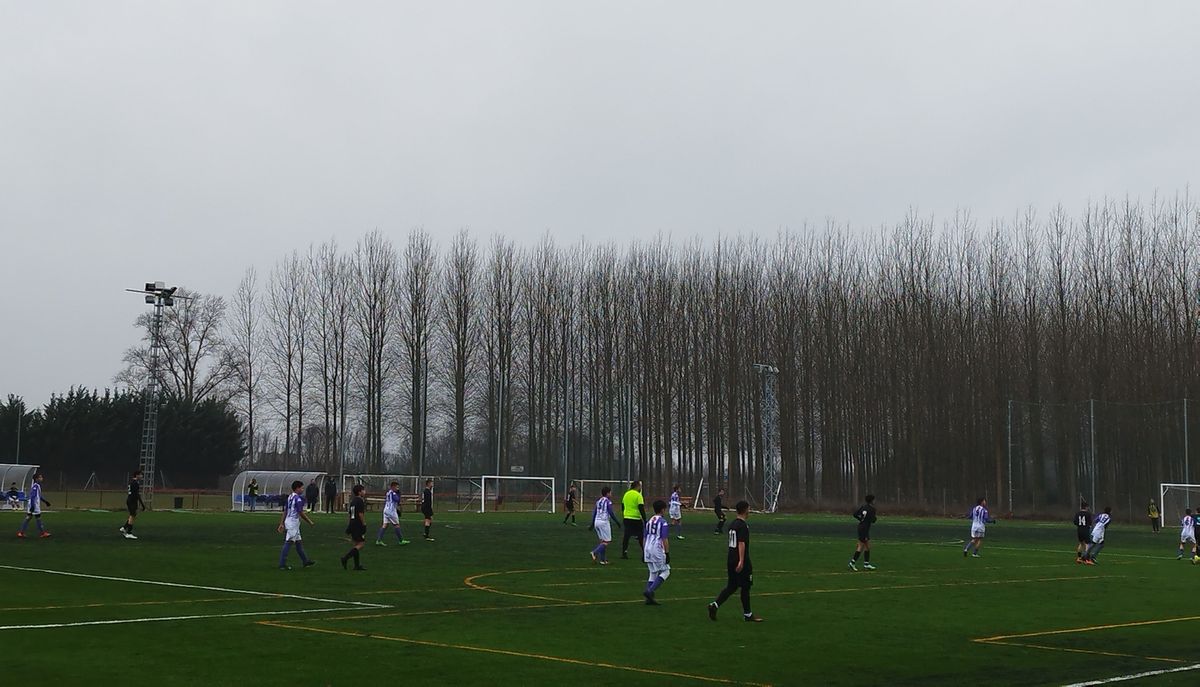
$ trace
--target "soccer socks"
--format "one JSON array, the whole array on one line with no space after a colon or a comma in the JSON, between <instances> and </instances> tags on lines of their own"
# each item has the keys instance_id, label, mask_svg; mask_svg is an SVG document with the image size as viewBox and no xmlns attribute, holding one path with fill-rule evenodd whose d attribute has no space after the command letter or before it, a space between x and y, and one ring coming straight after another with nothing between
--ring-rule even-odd
<instances>
[{"instance_id":1,"label":"soccer socks","mask_svg":"<svg viewBox=\"0 0 1200 687\"><path fill-rule=\"evenodd\" d=\"M870 563L870 552L871 551L867 550L863 552L864 563ZM857 559L857 554L856 557Z\"/></svg>"},{"instance_id":2,"label":"soccer socks","mask_svg":"<svg viewBox=\"0 0 1200 687\"><path fill-rule=\"evenodd\" d=\"M354 560L355 568L360 567L360 553L358 547L353 547L340 559L344 567L346 562L352 558Z\"/></svg>"},{"instance_id":3,"label":"soccer socks","mask_svg":"<svg viewBox=\"0 0 1200 687\"><path fill-rule=\"evenodd\" d=\"M24 533L30 520L31 519L27 516L23 521L20 527L19 532Z\"/></svg>"},{"instance_id":4,"label":"soccer socks","mask_svg":"<svg viewBox=\"0 0 1200 687\"><path fill-rule=\"evenodd\" d=\"M665 580L662 576L655 576L654 580L648 583L647 590L652 594L662 585Z\"/></svg>"},{"instance_id":5,"label":"soccer socks","mask_svg":"<svg viewBox=\"0 0 1200 687\"><path fill-rule=\"evenodd\" d=\"M425 524L424 529L424 537L428 539L430 534L430 526Z\"/></svg>"},{"instance_id":6,"label":"soccer socks","mask_svg":"<svg viewBox=\"0 0 1200 687\"><path fill-rule=\"evenodd\" d=\"M301 542L296 542L295 545L296 550L300 558L302 563L306 565L310 562L305 553Z\"/></svg>"},{"instance_id":7,"label":"soccer socks","mask_svg":"<svg viewBox=\"0 0 1200 687\"><path fill-rule=\"evenodd\" d=\"M388 527L384 526L379 529L377 536L377 541L382 541Z\"/></svg>"},{"instance_id":8,"label":"soccer socks","mask_svg":"<svg viewBox=\"0 0 1200 687\"><path fill-rule=\"evenodd\" d=\"M748 587L742 587L740 591L740 598L743 610L743 615L747 618L752 616L750 604L750 592Z\"/></svg>"},{"instance_id":9,"label":"soccer socks","mask_svg":"<svg viewBox=\"0 0 1200 687\"><path fill-rule=\"evenodd\" d=\"M396 534L396 537L399 542L403 542L404 541L400 527L397 526L393 528Z\"/></svg>"},{"instance_id":10,"label":"soccer socks","mask_svg":"<svg viewBox=\"0 0 1200 687\"><path fill-rule=\"evenodd\" d=\"M852 557L851 562L857 562L860 556L861 552L857 551L855 551Z\"/></svg>"},{"instance_id":11,"label":"soccer socks","mask_svg":"<svg viewBox=\"0 0 1200 687\"><path fill-rule=\"evenodd\" d=\"M280 554L279 565L280 568L286 567L286 563L288 555L292 546L292 541L285 541Z\"/></svg>"}]
</instances>

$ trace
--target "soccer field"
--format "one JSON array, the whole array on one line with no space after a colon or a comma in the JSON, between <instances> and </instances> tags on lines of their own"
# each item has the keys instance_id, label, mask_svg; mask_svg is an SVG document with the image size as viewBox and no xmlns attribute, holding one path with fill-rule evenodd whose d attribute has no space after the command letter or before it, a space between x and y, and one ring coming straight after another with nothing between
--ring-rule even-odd
<instances>
[{"instance_id":1,"label":"soccer field","mask_svg":"<svg viewBox=\"0 0 1200 687\"><path fill-rule=\"evenodd\" d=\"M1097 567L1075 565L1073 525L1003 521L989 528L982 559L962 558L966 521L881 517L874 530L873 572L845 570L854 542L854 519L819 515L752 515L753 609L766 623L744 623L736 594L711 623L704 607L725 584L725 539L713 535L710 514L685 512L683 541L672 540L672 574L657 594L661 607L643 605L644 565L635 557L619 560L619 538L610 549L611 566L593 565L588 553L596 541L583 520L573 528L551 514L437 514L431 542L421 541L418 514L402 515L409 546L365 547L362 573L342 570L344 515L319 515L303 534L314 568L278 571L278 514L151 512L139 517L136 542L118 535L119 513L62 512L45 515L53 538L17 540L20 513L0 512L7 533L0 542L0 623L4 676L48 685L147 684L357 685L396 680L423 685L673 684L834 685L1072 684L1152 672L1130 684L1194 684L1200 677L1200 612L1193 603L1200 567L1175 560L1177 527L1153 535L1148 527L1113 526Z\"/></svg>"}]
</instances>

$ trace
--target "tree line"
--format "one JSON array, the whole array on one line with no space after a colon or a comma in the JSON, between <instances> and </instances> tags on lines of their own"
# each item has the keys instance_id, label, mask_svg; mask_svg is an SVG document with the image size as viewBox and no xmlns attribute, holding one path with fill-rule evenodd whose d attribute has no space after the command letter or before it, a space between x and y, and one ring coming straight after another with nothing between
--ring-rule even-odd
<instances>
[{"instance_id":1,"label":"tree line","mask_svg":"<svg viewBox=\"0 0 1200 687\"><path fill-rule=\"evenodd\" d=\"M966 211L940 221L914 213L874 232L853 232L832 222L764 238L734 235L706 243L657 237L622 247L601 243L516 245L500 235L481 242L465 231L438 240L420 228L394 239L376 230L345 250L332 242L284 255L263 277L251 267L230 299L199 293L169 314L164 386L177 398L228 400L245 426L248 465L463 476L499 472L611 479L639 476L662 490L672 483L721 485L760 496L765 454L774 444L781 454L784 503L808 504L852 502L870 491L918 508L1008 494L1011 400L1035 404L1085 401L1134 403L1186 398L1196 381L1198 212L1190 198L1096 203L1074 217L1059 209L981 225ZM1016 478L1028 504L1065 504L1081 493L1079 461L1093 456L1073 421L1021 415ZM1114 498L1148 491L1181 459L1177 451L1159 456L1157 468L1113 438L1097 453L1100 490ZM763 381L751 368L757 362L777 367L778 434L764 442ZM131 349L121 379L136 384L143 378L145 349Z\"/></svg>"},{"instance_id":2,"label":"tree line","mask_svg":"<svg viewBox=\"0 0 1200 687\"><path fill-rule=\"evenodd\" d=\"M40 464L50 485L80 488L93 479L93 486L109 488L122 487L128 475L139 467L144 405L142 392L98 392L77 387L62 395L55 395L44 407L30 410L22 400L11 395L0 406L0 463ZM160 406L157 452L158 485L194 488L215 488L218 476L232 471L244 457L240 419L222 401L215 399L190 400L168 394Z\"/></svg>"}]
</instances>

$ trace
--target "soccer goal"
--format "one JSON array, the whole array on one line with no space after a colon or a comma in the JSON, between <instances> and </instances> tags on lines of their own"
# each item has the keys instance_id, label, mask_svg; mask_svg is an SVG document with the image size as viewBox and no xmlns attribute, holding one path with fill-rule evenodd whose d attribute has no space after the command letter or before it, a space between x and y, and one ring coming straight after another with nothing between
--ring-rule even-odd
<instances>
[{"instance_id":1,"label":"soccer goal","mask_svg":"<svg viewBox=\"0 0 1200 687\"><path fill-rule=\"evenodd\" d=\"M344 475L343 493L348 493L355 484L362 484L367 490L368 495L380 496L390 489L390 482L395 481L399 482L401 494L407 496L420 495L424 487L422 477L414 475L386 474L357 474L357 475Z\"/></svg>"},{"instance_id":2,"label":"soccer goal","mask_svg":"<svg viewBox=\"0 0 1200 687\"><path fill-rule=\"evenodd\" d=\"M480 482L479 512L556 512L556 500L555 477L548 477L483 475Z\"/></svg>"},{"instance_id":3,"label":"soccer goal","mask_svg":"<svg viewBox=\"0 0 1200 687\"><path fill-rule=\"evenodd\" d=\"M589 507L594 505L599 498L603 487L608 485L613 491L612 497L615 503L620 496L618 487L623 483L618 480L599 480L583 479L581 480L571 480L571 484L575 485L577 489L577 501L576 508L581 511L585 510Z\"/></svg>"},{"instance_id":4,"label":"soccer goal","mask_svg":"<svg viewBox=\"0 0 1200 687\"><path fill-rule=\"evenodd\" d=\"M1165 526L1168 517L1174 522L1181 519L1186 508L1200 508L1200 484L1161 483L1160 487L1159 512L1161 526Z\"/></svg>"}]
</instances>

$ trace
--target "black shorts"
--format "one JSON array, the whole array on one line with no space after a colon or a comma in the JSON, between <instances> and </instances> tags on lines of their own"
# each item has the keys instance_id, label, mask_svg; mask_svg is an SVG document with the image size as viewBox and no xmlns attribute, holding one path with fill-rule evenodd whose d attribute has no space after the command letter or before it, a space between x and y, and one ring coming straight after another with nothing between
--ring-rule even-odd
<instances>
[{"instance_id":1,"label":"black shorts","mask_svg":"<svg viewBox=\"0 0 1200 687\"><path fill-rule=\"evenodd\" d=\"M741 572L737 572L733 566L730 566L727 571L728 575L728 586L749 589L752 585L752 569L745 566Z\"/></svg>"},{"instance_id":2,"label":"black shorts","mask_svg":"<svg viewBox=\"0 0 1200 687\"><path fill-rule=\"evenodd\" d=\"M138 512L138 502L135 500L127 500L127 503L126 503L128 514L132 516L136 516Z\"/></svg>"},{"instance_id":3,"label":"black shorts","mask_svg":"<svg viewBox=\"0 0 1200 687\"><path fill-rule=\"evenodd\" d=\"M566 511L570 513L575 511L575 505L571 502L567 502L564 504Z\"/></svg>"},{"instance_id":4,"label":"black shorts","mask_svg":"<svg viewBox=\"0 0 1200 687\"><path fill-rule=\"evenodd\" d=\"M421 511L424 518L427 519L431 519L434 514L432 509L424 509L424 507Z\"/></svg>"},{"instance_id":5,"label":"black shorts","mask_svg":"<svg viewBox=\"0 0 1200 687\"><path fill-rule=\"evenodd\" d=\"M869 533L869 529L864 529L860 528L858 531L857 536L858 541L864 543L868 543L870 539Z\"/></svg>"},{"instance_id":6,"label":"black shorts","mask_svg":"<svg viewBox=\"0 0 1200 687\"><path fill-rule=\"evenodd\" d=\"M722 510L716 510L714 511L716 516L719 520L724 521L726 518L725 512Z\"/></svg>"},{"instance_id":7,"label":"black shorts","mask_svg":"<svg viewBox=\"0 0 1200 687\"><path fill-rule=\"evenodd\" d=\"M356 543L365 541L366 530L365 526L354 524L352 524L346 528L346 534L350 536L352 540Z\"/></svg>"},{"instance_id":8,"label":"black shorts","mask_svg":"<svg viewBox=\"0 0 1200 687\"><path fill-rule=\"evenodd\" d=\"M1080 543L1084 543L1091 544L1090 529L1085 527L1077 527L1077 538Z\"/></svg>"}]
</instances>

